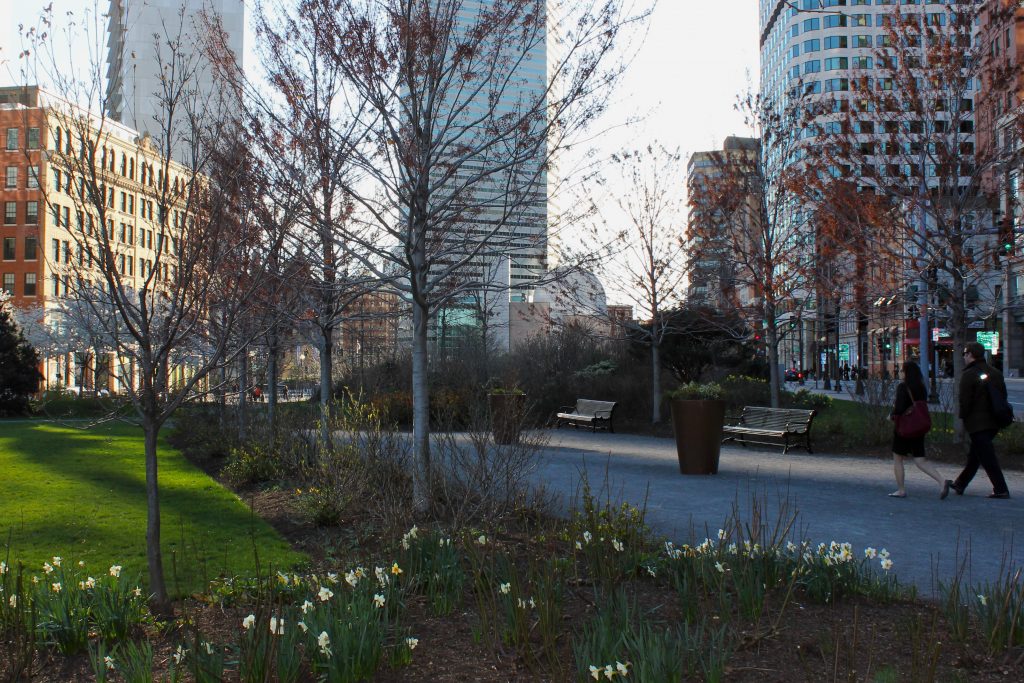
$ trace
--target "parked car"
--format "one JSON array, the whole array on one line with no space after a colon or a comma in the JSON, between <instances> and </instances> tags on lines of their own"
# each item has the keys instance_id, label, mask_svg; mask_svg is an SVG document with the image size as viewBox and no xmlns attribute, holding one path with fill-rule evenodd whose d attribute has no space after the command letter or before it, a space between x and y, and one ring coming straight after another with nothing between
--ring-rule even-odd
<instances>
[{"instance_id":1,"label":"parked car","mask_svg":"<svg viewBox=\"0 0 1024 683\"><path fill-rule=\"evenodd\" d=\"M788 382L792 381L797 382L803 379L803 372L794 368L790 368L785 371L784 379Z\"/></svg>"}]
</instances>

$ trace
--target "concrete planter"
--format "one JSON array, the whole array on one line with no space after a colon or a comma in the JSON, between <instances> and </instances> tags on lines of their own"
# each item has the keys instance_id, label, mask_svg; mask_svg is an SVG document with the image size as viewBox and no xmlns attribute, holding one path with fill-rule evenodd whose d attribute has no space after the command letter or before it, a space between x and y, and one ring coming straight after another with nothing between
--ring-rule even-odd
<instances>
[{"instance_id":1,"label":"concrete planter","mask_svg":"<svg viewBox=\"0 0 1024 683\"><path fill-rule=\"evenodd\" d=\"M694 400L672 399L671 410L673 429L675 435L680 472L685 475L696 475L717 474L718 470L726 403L722 400Z\"/></svg>"}]
</instances>

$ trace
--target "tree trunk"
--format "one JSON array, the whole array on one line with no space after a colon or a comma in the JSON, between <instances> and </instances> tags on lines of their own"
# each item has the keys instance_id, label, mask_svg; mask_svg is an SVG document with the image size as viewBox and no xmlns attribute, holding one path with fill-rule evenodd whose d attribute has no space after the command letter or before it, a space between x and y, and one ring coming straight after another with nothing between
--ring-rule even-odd
<instances>
[{"instance_id":1,"label":"tree trunk","mask_svg":"<svg viewBox=\"0 0 1024 683\"><path fill-rule=\"evenodd\" d=\"M217 392L219 419L219 423L222 429L225 427L227 414L227 372L226 365L221 361L219 369L219 386Z\"/></svg>"},{"instance_id":2,"label":"tree trunk","mask_svg":"<svg viewBox=\"0 0 1024 683\"><path fill-rule=\"evenodd\" d=\"M657 424L661 422L660 381L660 349L658 344L652 341L651 346L651 374L652 424Z\"/></svg>"},{"instance_id":3,"label":"tree trunk","mask_svg":"<svg viewBox=\"0 0 1024 683\"><path fill-rule=\"evenodd\" d=\"M431 466L429 432L429 392L427 379L428 371L428 314L425 306L415 301L413 307L412 373L414 453L417 470L414 477L414 509L418 512L425 512L429 505L429 489L431 478Z\"/></svg>"},{"instance_id":4,"label":"tree trunk","mask_svg":"<svg viewBox=\"0 0 1024 683\"><path fill-rule=\"evenodd\" d=\"M333 392L331 384L332 372L333 328L324 326L321 330L321 342L319 350L320 362L320 427L321 431L320 438L322 446L329 449L331 444L330 423L330 406Z\"/></svg>"},{"instance_id":5,"label":"tree trunk","mask_svg":"<svg viewBox=\"0 0 1024 683\"><path fill-rule=\"evenodd\" d=\"M277 392L277 366L278 344L276 330L271 330L268 336L267 393L267 419L271 435L276 434L276 409L278 397Z\"/></svg>"},{"instance_id":6,"label":"tree trunk","mask_svg":"<svg viewBox=\"0 0 1024 683\"><path fill-rule=\"evenodd\" d=\"M162 560L158 474L157 443L160 425L150 417L144 417L143 425L145 449L147 512L146 542L148 567L150 582L150 606L155 615L170 616L172 612L166 589Z\"/></svg>"},{"instance_id":7,"label":"tree trunk","mask_svg":"<svg viewBox=\"0 0 1024 683\"><path fill-rule=\"evenodd\" d=\"M240 443L244 443L248 436L247 414L248 362L248 354L247 348L239 355L239 373L238 420L238 437Z\"/></svg>"},{"instance_id":8,"label":"tree trunk","mask_svg":"<svg viewBox=\"0 0 1024 683\"><path fill-rule=\"evenodd\" d=\"M778 331L770 321L767 332L768 350L768 358L770 375L770 401L772 409L781 407L780 392L779 351L779 344Z\"/></svg>"}]
</instances>

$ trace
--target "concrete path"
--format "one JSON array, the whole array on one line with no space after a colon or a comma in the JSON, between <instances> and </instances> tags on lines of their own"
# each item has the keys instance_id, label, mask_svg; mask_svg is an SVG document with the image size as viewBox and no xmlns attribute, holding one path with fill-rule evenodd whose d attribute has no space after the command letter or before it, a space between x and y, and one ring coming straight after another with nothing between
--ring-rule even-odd
<instances>
[{"instance_id":1,"label":"concrete path","mask_svg":"<svg viewBox=\"0 0 1024 683\"><path fill-rule=\"evenodd\" d=\"M783 456L779 449L763 450L723 447L719 474L712 476L680 476L674 440L656 437L557 430L544 432L550 439L536 477L567 504L578 491L584 472L594 490L606 485L614 500L647 505L647 521L655 532L684 543L714 536L737 505L742 520L748 521L754 500L776 520L783 505L798 514L799 536L814 542L849 541L860 556L866 546L889 549L900 581L915 583L922 595L933 595L934 579L948 580L964 557L969 555L969 584L998 580L1004 560L1016 567L1024 566L1024 548L1014 546L1013 525L1024 520L1024 473L1006 472L1012 500L987 500L991 487L982 469L962 498L952 492L944 502L938 499L938 486L910 463L907 470L907 499L888 498L887 494L895 489L891 462L883 459L797 452ZM937 464L941 475L953 479L959 470L951 465Z\"/></svg>"}]
</instances>

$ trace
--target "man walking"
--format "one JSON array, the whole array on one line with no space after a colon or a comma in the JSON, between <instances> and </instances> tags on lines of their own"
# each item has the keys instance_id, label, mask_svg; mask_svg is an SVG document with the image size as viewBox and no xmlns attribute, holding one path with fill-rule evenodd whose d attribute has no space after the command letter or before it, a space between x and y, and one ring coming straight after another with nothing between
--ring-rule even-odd
<instances>
[{"instance_id":1,"label":"man walking","mask_svg":"<svg viewBox=\"0 0 1024 683\"><path fill-rule=\"evenodd\" d=\"M955 481L947 483L958 495L962 495L980 466L984 468L993 486L993 491L988 498L1005 499L1010 497L1003 474L996 458L993 440L999 428L993 413L989 384L1005 398L1007 390L1002 374L986 363L984 347L980 343L972 342L966 345L963 353L966 366L959 381L959 416L964 422L964 426L969 435L971 443L966 465Z\"/></svg>"}]
</instances>

